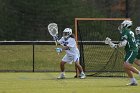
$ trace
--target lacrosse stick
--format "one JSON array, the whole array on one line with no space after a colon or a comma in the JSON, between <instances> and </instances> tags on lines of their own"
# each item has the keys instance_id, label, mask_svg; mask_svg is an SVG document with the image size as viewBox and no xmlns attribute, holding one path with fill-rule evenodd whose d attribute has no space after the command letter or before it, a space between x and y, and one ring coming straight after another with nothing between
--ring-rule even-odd
<instances>
[{"instance_id":1,"label":"lacrosse stick","mask_svg":"<svg viewBox=\"0 0 140 93\"><path fill-rule=\"evenodd\" d=\"M50 34L53 38L55 40L55 44L57 47L57 42L58 36L57 38L58 34L58 27L56 23L50 23L48 26L48 30Z\"/></svg>"}]
</instances>

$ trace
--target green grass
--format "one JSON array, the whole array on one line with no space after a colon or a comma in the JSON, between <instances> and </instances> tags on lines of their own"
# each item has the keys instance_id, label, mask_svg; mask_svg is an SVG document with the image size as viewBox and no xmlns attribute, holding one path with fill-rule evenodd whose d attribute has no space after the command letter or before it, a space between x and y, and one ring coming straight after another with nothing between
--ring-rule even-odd
<instances>
[{"instance_id":1,"label":"green grass","mask_svg":"<svg viewBox=\"0 0 140 93\"><path fill-rule=\"evenodd\" d=\"M18 72L19 73L13 72L9 73L5 72L1 72L0 75L0 93L139 93L139 86L132 87L124 85L129 82L129 78L101 77L88 77L85 79L75 79L72 77L76 74L73 72L69 73L68 72L66 73L67 77L66 79L62 80L55 79L58 77L59 73L51 73L47 72L39 73L26 72L22 73ZM4 46L0 46L0 70L32 70L32 46L30 45L23 46L19 45L8 46L2 45ZM59 64L61 60L65 53L58 55L55 51L56 46L38 45L36 46L35 47L35 70L49 70L60 71ZM86 57L95 63L91 63L88 65L92 67L89 69L93 69L95 64L100 66L102 62L103 63L102 65L106 64L105 62L114 50L108 47L100 46L94 46L96 47L90 46L88 46L84 48ZM68 70L72 70L74 71L74 64L72 65L66 65L66 69ZM140 82L140 77L135 77L139 80L137 81ZM100 62L100 64L97 63Z\"/></svg>"},{"instance_id":2,"label":"green grass","mask_svg":"<svg viewBox=\"0 0 140 93\"><path fill-rule=\"evenodd\" d=\"M3 45L1 46L0 47L0 70L17 70L15 71L22 70L27 70L32 71L33 67L33 58L32 45ZM64 52L59 55L57 54L55 50L56 46L52 45L35 45L35 51L34 55L35 59L34 60L35 70L53 71L57 71L61 70L59 68L59 64L61 61L61 60L65 53ZM73 65L69 65L68 67L67 65L67 70L72 70L74 69ZM60 47L59 45L58 47Z\"/></svg>"},{"instance_id":3,"label":"green grass","mask_svg":"<svg viewBox=\"0 0 140 93\"><path fill-rule=\"evenodd\" d=\"M4 45L0 46L0 70L28 70L32 71L33 67L33 58L32 45ZM54 71L59 71L59 64L62 58L65 54L65 52L61 53L58 55L55 50L56 46L52 45L35 45L35 51L34 55L35 59L34 58L35 71L38 70L42 70L47 71L45 70ZM111 55L114 50L114 49L109 48L111 47L97 45L95 46L91 45L87 45L85 46L84 47L84 51L85 61L86 69L90 69L91 70L93 68L99 69L101 66L101 68L106 64L109 59ZM74 68L73 65L66 65L67 70L73 70L74 72ZM97 66L98 67L93 67L93 66ZM59 45L58 47L60 47Z\"/></svg>"},{"instance_id":4,"label":"green grass","mask_svg":"<svg viewBox=\"0 0 140 93\"><path fill-rule=\"evenodd\" d=\"M58 73L0 73L0 93L139 93L140 89L139 90L139 86L125 86L125 84L129 82L129 79L127 78L116 78L98 77L88 77L85 79L73 79L74 73L66 73L67 77L66 79L60 80L56 79L56 77L60 74ZM137 77L138 81L139 83L140 81L140 77Z\"/></svg>"}]
</instances>

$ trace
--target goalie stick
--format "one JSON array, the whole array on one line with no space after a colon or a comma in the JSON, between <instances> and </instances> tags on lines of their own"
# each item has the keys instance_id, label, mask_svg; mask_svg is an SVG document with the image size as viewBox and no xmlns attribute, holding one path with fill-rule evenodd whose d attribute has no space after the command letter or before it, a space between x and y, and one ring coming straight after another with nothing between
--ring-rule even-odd
<instances>
[{"instance_id":1,"label":"goalie stick","mask_svg":"<svg viewBox=\"0 0 140 93\"><path fill-rule=\"evenodd\" d=\"M57 46L58 34L58 27L56 23L50 23L48 26L48 31L53 38L55 42L56 47Z\"/></svg>"}]
</instances>

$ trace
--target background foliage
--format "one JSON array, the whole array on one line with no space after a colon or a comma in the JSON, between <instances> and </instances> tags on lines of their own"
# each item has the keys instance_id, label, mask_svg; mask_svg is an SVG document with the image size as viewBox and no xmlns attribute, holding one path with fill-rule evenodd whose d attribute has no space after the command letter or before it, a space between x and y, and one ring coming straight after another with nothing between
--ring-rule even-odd
<instances>
[{"instance_id":1,"label":"background foliage","mask_svg":"<svg viewBox=\"0 0 140 93\"><path fill-rule=\"evenodd\" d=\"M134 29L138 24L139 26L140 21L139 17L140 15L140 11L139 13L140 6L138 5L140 2L139 0L0 0L0 40L51 40L51 38L45 30L47 25L51 22L55 22L58 24L60 33L61 35L62 30L66 27L70 27L74 29L74 18L79 17L86 17L84 18L90 17L94 18L105 17L109 18L114 17L130 17L134 22ZM126 4L128 8L127 9L126 11ZM128 4L125 2L128 1Z\"/></svg>"}]
</instances>

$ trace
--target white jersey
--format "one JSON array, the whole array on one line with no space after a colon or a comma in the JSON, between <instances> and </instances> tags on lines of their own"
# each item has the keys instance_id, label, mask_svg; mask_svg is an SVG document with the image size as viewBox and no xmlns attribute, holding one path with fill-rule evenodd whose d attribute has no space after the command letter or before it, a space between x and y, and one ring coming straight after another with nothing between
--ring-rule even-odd
<instances>
[{"instance_id":1,"label":"white jersey","mask_svg":"<svg viewBox=\"0 0 140 93\"><path fill-rule=\"evenodd\" d=\"M60 43L60 45L64 46L68 46L69 48L69 49L64 51L66 51L66 54L71 55L76 55L80 56L79 51L77 47L75 39L70 37L66 40L65 40L63 36L58 42Z\"/></svg>"}]
</instances>

